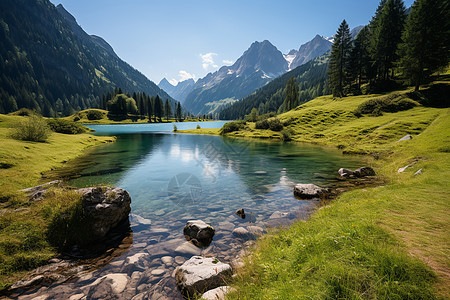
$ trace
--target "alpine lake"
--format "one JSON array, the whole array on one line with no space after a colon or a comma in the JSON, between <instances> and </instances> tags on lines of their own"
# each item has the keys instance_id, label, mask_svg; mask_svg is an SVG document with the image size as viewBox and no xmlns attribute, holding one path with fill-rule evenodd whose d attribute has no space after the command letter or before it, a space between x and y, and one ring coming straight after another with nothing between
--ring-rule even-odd
<instances>
[{"instance_id":1,"label":"alpine lake","mask_svg":"<svg viewBox=\"0 0 450 300\"><path fill-rule=\"evenodd\" d=\"M76 187L103 185L115 186L126 189L131 196L130 235L122 253L98 269L74 280L47 288L36 295L48 294L51 299L68 299L72 296L95 298L97 288L100 295L106 293L98 280L107 275L114 283L111 292L119 299L184 299L176 286L174 275L175 268L194 255L213 256L219 260L234 265L242 263L238 257L253 243L252 239L243 238L231 233L235 228L253 226L268 230L274 227L290 224L296 220L307 218L319 205L319 200L298 200L293 193L293 186L298 183L313 183L320 186L329 187L338 182L337 171L342 167L353 169L361 166L361 160L355 157L342 155L339 151L311 145L288 143L277 141L231 138L216 136L173 133L173 124L180 130L193 129L199 124L202 128L220 128L226 121L211 121L155 124L103 125L88 125L98 135L117 136L116 142L97 147L76 162L76 170L72 169L69 184ZM187 221L201 219L215 229L214 241L206 248L200 249L186 241L182 231ZM235 212L243 207L246 217L241 219Z\"/></svg>"}]
</instances>

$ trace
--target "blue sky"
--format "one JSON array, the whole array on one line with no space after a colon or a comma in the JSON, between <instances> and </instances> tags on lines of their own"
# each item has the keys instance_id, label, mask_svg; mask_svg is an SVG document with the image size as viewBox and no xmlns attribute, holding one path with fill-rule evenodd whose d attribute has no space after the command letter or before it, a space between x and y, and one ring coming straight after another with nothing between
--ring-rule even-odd
<instances>
[{"instance_id":1,"label":"blue sky","mask_svg":"<svg viewBox=\"0 0 450 300\"><path fill-rule=\"evenodd\" d=\"M367 24L378 6L379 0L220 0L50 0L56 5L60 3L72 14L87 33L101 36L110 44L121 58L143 73L157 84L164 76L173 83L191 77L200 78L224 65L233 64L254 41L268 40L285 54L291 49L298 49L300 45L312 39L315 35L332 36L341 22L345 18L351 27ZM405 6L409 7L414 0L405 0Z\"/></svg>"}]
</instances>

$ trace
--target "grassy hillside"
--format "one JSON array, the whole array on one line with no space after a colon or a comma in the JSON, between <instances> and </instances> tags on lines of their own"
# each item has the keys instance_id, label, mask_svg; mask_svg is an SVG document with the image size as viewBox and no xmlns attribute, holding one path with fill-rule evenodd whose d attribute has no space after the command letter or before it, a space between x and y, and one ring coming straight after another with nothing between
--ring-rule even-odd
<instances>
[{"instance_id":1,"label":"grassy hillside","mask_svg":"<svg viewBox=\"0 0 450 300\"><path fill-rule=\"evenodd\" d=\"M393 95L374 95L343 98L319 97L279 117L291 134L293 140L337 147L349 153L373 154L372 164L378 175L387 182L384 186L355 190L343 194L331 204L320 209L306 222L298 222L290 228L274 232L259 240L256 248L249 257L245 267L240 270L234 284L238 291L231 295L230 299L288 299L309 298L313 294L318 299L350 298L355 299L427 299L445 297L450 294L449 258L450 222L449 210L450 146L450 109L418 106L408 110L394 113L384 113L380 116L364 115L357 117L354 113L358 106L368 100L386 97L408 99L407 91L401 91ZM281 138L281 132L255 129L255 123L247 123L243 130L228 133L229 136ZM411 134L414 139L396 142L406 134ZM404 173L398 173L398 168L411 165ZM422 174L414 175L421 168Z\"/></svg>"},{"instance_id":2,"label":"grassy hillside","mask_svg":"<svg viewBox=\"0 0 450 300\"><path fill-rule=\"evenodd\" d=\"M24 271L29 270L44 263L51 257L55 255L55 251L51 248L46 239L45 233L48 218L52 213L69 205L73 198L57 196L53 200L36 202L28 202L17 190L29 187L45 182L42 178L42 173L63 166L65 162L82 154L84 149L114 140L110 137L99 137L88 134L67 135L53 132L46 143L21 141L11 138L11 133L16 124L26 117L4 115L0 115L0 290L17 280Z\"/></svg>"}]
</instances>

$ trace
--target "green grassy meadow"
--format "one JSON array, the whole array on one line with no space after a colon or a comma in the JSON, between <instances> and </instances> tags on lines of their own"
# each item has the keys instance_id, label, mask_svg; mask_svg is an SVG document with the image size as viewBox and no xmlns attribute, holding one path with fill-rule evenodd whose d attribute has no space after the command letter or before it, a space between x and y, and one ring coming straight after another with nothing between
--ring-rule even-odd
<instances>
[{"instance_id":1,"label":"green grassy meadow","mask_svg":"<svg viewBox=\"0 0 450 300\"><path fill-rule=\"evenodd\" d=\"M260 239L233 283L237 291L229 295L230 299L443 299L450 295L449 223L450 131L450 109L418 106L408 110L394 113L385 113L381 116L365 115L358 117L353 113L358 106L370 98L382 97L382 95L370 95L339 98L328 96L319 97L288 112L278 116L292 133L292 140L336 147L350 154L369 154L370 164L385 183L381 186L363 188L343 193L330 204L319 208L307 222L301 221L286 229L275 230ZM229 136L260 138L280 138L280 132L255 129L254 123L247 123L245 129L225 134ZM414 138L401 142L396 142L408 133ZM398 173L398 168L412 165L402 173ZM421 168L422 174L414 175Z\"/></svg>"}]
</instances>

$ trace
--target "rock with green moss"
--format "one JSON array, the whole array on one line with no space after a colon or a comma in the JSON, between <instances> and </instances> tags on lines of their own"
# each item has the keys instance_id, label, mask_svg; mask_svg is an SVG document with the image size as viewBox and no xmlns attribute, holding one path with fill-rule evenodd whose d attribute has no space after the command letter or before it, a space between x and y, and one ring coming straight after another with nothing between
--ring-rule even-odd
<instances>
[{"instance_id":1,"label":"rock with green moss","mask_svg":"<svg viewBox=\"0 0 450 300\"><path fill-rule=\"evenodd\" d=\"M83 230L89 230L91 236L99 239L105 237L110 230L115 227L128 218L131 208L130 209L131 199L129 193L125 190L120 188L102 187L90 187L77 190L81 194L83 210L84 210L89 226Z\"/></svg>"}]
</instances>

